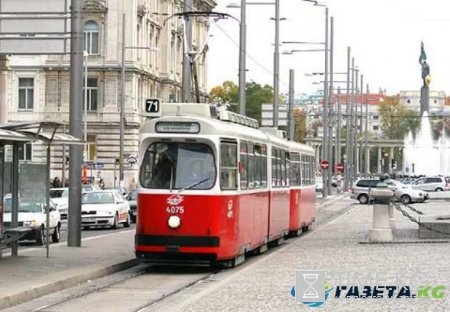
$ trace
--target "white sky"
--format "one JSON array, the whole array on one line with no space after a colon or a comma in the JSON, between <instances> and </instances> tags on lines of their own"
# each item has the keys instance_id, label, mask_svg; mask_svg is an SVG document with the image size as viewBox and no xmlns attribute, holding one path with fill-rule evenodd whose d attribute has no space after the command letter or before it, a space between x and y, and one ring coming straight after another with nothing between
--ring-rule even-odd
<instances>
[{"instance_id":1,"label":"white sky","mask_svg":"<svg viewBox=\"0 0 450 312\"><path fill-rule=\"evenodd\" d=\"M334 16L335 32L334 47L335 53L334 64L335 72L346 72L347 64L347 46L351 47L353 56L364 77L364 84L369 83L371 92L378 92L380 87L387 90L387 94L395 94L402 90L419 90L422 84L419 60L421 39L424 42L430 68L432 90L443 91L450 95L450 46L450 16L450 0L323 0L319 2L328 5L330 16ZM273 85L274 21L269 19L274 16L274 6L247 5L247 81ZM209 43L208 78L208 90L226 80L238 81L239 23L230 19L217 22L224 32L216 28ZM311 3L298 0L281 0L281 17L288 19L280 22L280 41L304 41L323 42L325 35L325 7L316 7ZM322 80L319 76L306 78L305 73L324 72L324 52L309 52L290 55L280 55L280 93L286 93L288 89L289 69L295 69L295 93L314 93L320 87L311 83ZM240 3L240 0L217 0L218 5L213 11L228 13L240 18L240 9L225 8L232 2ZM322 48L324 46L298 45L281 45L280 52L295 49ZM346 75L336 75L334 80L346 80ZM274 2L270 0L248 0L249 2ZM256 64L251 58L255 59L260 65ZM344 89L346 84L340 84Z\"/></svg>"}]
</instances>

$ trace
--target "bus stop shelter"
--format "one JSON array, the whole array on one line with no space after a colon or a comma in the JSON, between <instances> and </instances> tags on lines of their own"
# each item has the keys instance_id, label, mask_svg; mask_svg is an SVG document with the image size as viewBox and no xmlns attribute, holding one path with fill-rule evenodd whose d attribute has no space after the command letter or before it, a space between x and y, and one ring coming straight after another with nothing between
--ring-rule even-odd
<instances>
[{"instance_id":1,"label":"bus stop shelter","mask_svg":"<svg viewBox=\"0 0 450 312\"><path fill-rule=\"evenodd\" d=\"M0 246L2 246L2 242L11 245L11 256L18 256L18 242L29 230L25 227L19 227L18 219L19 215L19 149L23 144L31 142L38 142L46 146L46 176L45 185L46 220L46 229L45 238L47 253L47 257L49 257L49 239L50 231L49 227L50 221L50 199L49 195L50 191L50 184L51 146L60 144L75 145L81 145L85 143L84 141L68 134L57 133L57 130L65 124L60 122L46 121L35 121L30 122L11 124L0 124L0 148L1 166L0 171L2 182L0 190L1 201L0 208ZM11 196L12 200L11 219L11 226L7 229L4 228L3 217L3 208L5 194L4 190L7 179L11 181ZM11 176L5 176L5 146L12 145L12 165ZM0 252L0 259L2 256L2 252Z\"/></svg>"}]
</instances>

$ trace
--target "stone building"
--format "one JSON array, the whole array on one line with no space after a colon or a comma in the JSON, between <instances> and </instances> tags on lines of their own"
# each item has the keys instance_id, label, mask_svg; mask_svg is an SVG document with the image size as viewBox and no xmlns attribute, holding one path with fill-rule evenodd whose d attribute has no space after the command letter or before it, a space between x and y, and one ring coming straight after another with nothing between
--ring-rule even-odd
<instances>
[{"instance_id":1,"label":"stone building","mask_svg":"<svg viewBox=\"0 0 450 312\"><path fill-rule=\"evenodd\" d=\"M183 1L177 0L86 0L84 32L87 67L87 135L88 143L84 154L90 163L97 163L97 169L88 170L89 176L102 177L108 185L113 185L115 176L115 161L119 156L119 116L121 81L122 36L123 14L126 14L125 53L126 78L125 87L125 156L139 156L138 136L139 128L143 120L141 116L146 98L159 98L164 102L180 101L181 94L183 45L183 27L181 19L174 18L164 23L168 15L183 11ZM2 63L2 72L0 76L0 115L0 123L36 120L46 120L69 121L70 68L70 55L8 56ZM200 17L192 19L193 31L193 48L199 48L206 39L210 20ZM22 161L37 162L46 160L44 150L39 144L24 146L20 156ZM207 49L197 63L197 69L200 92L203 99L207 97ZM62 166L65 159L62 147L52 149L52 177L62 175ZM211 11L217 4L212 0L194 0L194 10ZM137 175L138 165L132 166L125 163L125 185ZM144 47L152 49L136 49L136 47ZM70 155L66 147L66 156Z\"/></svg>"}]
</instances>

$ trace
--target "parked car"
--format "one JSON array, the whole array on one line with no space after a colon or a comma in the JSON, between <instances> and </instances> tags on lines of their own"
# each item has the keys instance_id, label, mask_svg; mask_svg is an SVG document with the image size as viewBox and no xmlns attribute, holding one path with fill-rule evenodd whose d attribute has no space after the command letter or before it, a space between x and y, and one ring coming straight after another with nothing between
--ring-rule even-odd
<instances>
[{"instance_id":1,"label":"parked car","mask_svg":"<svg viewBox=\"0 0 450 312\"><path fill-rule=\"evenodd\" d=\"M317 192L321 192L323 189L323 184L322 180L318 179L316 179L315 184L315 191Z\"/></svg>"},{"instance_id":2,"label":"parked car","mask_svg":"<svg viewBox=\"0 0 450 312\"><path fill-rule=\"evenodd\" d=\"M350 198L358 200L361 204L368 204L369 200L373 200L373 199L369 194L369 188L375 188L380 181L379 179L358 179L350 190Z\"/></svg>"},{"instance_id":3,"label":"parked car","mask_svg":"<svg viewBox=\"0 0 450 312\"><path fill-rule=\"evenodd\" d=\"M413 189L412 187L399 182L395 180L386 180L385 182L388 186L394 193L395 199L400 200L402 203L407 204L414 202L423 202L429 198L429 194L427 192ZM372 202L373 198L370 194L372 189L376 188L376 187L380 181L379 179L360 179L355 182L353 187L350 191L350 198L358 200L361 204L368 204L369 200Z\"/></svg>"},{"instance_id":4,"label":"parked car","mask_svg":"<svg viewBox=\"0 0 450 312\"><path fill-rule=\"evenodd\" d=\"M84 193L82 196L82 228L88 228L92 226L109 227L116 229L121 222L126 227L130 227L130 206L128 201L123 198L119 193L114 190L102 190L100 191L95 191Z\"/></svg>"},{"instance_id":5,"label":"parked car","mask_svg":"<svg viewBox=\"0 0 450 312\"><path fill-rule=\"evenodd\" d=\"M131 222L136 223L137 217L137 190L133 190L128 196L127 199L129 202L130 208L130 212Z\"/></svg>"},{"instance_id":6,"label":"parked car","mask_svg":"<svg viewBox=\"0 0 450 312\"><path fill-rule=\"evenodd\" d=\"M19 199L18 206L18 226L30 230L19 241L28 241L30 240L35 241L37 245L43 245L46 240L47 212L45 203L38 200L28 199ZM60 239L61 217L60 213L55 206L52 200L50 200L50 208L49 212L50 216L49 231L53 242L57 243ZM11 226L12 199L10 195L7 195L4 199L4 224L5 228L10 228Z\"/></svg>"},{"instance_id":7,"label":"parked car","mask_svg":"<svg viewBox=\"0 0 450 312\"><path fill-rule=\"evenodd\" d=\"M407 185L395 180L389 180L385 182L394 190L395 197L399 200L404 204L409 204L415 202L423 202L429 199L429 194L425 191L413 189L411 185Z\"/></svg>"},{"instance_id":8,"label":"parked car","mask_svg":"<svg viewBox=\"0 0 450 312\"><path fill-rule=\"evenodd\" d=\"M421 190L425 191L429 191L433 192L434 191L438 192L442 191L446 191L450 190L450 186L448 182L445 177L422 177L411 183L412 188Z\"/></svg>"},{"instance_id":9,"label":"parked car","mask_svg":"<svg viewBox=\"0 0 450 312\"><path fill-rule=\"evenodd\" d=\"M129 195L127 189L125 187L117 186L113 186L109 187L105 187L105 190L114 190L120 193L125 198Z\"/></svg>"},{"instance_id":10,"label":"parked car","mask_svg":"<svg viewBox=\"0 0 450 312\"><path fill-rule=\"evenodd\" d=\"M67 188L53 188L51 189L50 190L50 197L58 210L59 210L62 219L67 219L68 215L68 203L69 189Z\"/></svg>"},{"instance_id":11,"label":"parked car","mask_svg":"<svg viewBox=\"0 0 450 312\"><path fill-rule=\"evenodd\" d=\"M82 185L82 192L88 192L92 191L101 190L99 186L96 184L85 184L87 185Z\"/></svg>"}]
</instances>

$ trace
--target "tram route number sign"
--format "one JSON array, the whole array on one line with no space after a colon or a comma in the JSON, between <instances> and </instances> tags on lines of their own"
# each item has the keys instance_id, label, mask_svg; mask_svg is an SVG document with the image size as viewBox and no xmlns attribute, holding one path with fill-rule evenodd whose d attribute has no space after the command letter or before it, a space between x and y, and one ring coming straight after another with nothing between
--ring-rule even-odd
<instances>
[{"instance_id":1,"label":"tram route number sign","mask_svg":"<svg viewBox=\"0 0 450 312\"><path fill-rule=\"evenodd\" d=\"M320 164L321 168L325 170L329 168L329 162L325 160L322 160Z\"/></svg>"},{"instance_id":2,"label":"tram route number sign","mask_svg":"<svg viewBox=\"0 0 450 312\"><path fill-rule=\"evenodd\" d=\"M144 115L147 117L160 117L162 112L161 107L161 101L158 99L146 99L145 102L145 110Z\"/></svg>"},{"instance_id":3,"label":"tram route number sign","mask_svg":"<svg viewBox=\"0 0 450 312\"><path fill-rule=\"evenodd\" d=\"M336 165L336 167L337 171L341 173L344 172L344 164L340 163Z\"/></svg>"}]
</instances>

